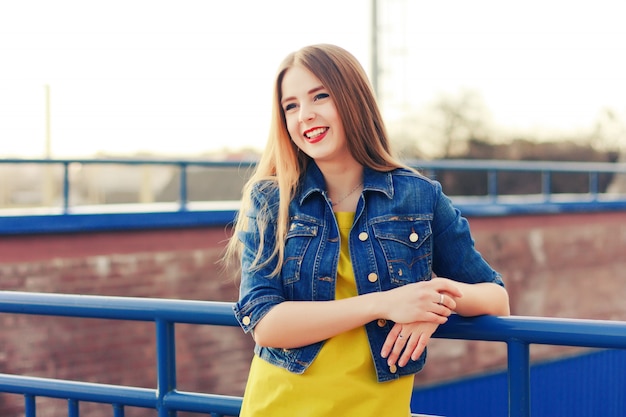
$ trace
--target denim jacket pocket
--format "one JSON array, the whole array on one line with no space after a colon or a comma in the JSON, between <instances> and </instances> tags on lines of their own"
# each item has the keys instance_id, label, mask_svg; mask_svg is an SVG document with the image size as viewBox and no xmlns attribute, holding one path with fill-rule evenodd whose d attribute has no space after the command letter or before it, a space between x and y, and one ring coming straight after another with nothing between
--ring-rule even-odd
<instances>
[{"instance_id":1,"label":"denim jacket pocket","mask_svg":"<svg viewBox=\"0 0 626 417\"><path fill-rule=\"evenodd\" d=\"M285 256L282 272L282 276L284 285L289 285L299 281L305 252L311 243L318 235L319 225L314 221L307 220L307 218L298 216L293 218L290 224L285 241Z\"/></svg>"},{"instance_id":2,"label":"denim jacket pocket","mask_svg":"<svg viewBox=\"0 0 626 417\"><path fill-rule=\"evenodd\" d=\"M432 268L432 232L430 220L417 216L389 216L382 219L377 219L372 225L373 232L380 245L386 261L392 286L398 286L413 282L430 279Z\"/></svg>"}]
</instances>

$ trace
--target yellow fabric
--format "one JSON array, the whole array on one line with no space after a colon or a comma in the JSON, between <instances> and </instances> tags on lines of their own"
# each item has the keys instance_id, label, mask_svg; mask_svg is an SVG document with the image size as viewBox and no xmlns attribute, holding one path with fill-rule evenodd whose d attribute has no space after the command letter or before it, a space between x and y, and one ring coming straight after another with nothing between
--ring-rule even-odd
<instances>
[{"instance_id":1,"label":"yellow fabric","mask_svg":"<svg viewBox=\"0 0 626 417\"><path fill-rule=\"evenodd\" d=\"M361 327L333 337L326 341L318 356L302 375L295 374L268 363L255 355L253 359L243 402L241 417L320 417L324 416L359 417L410 417L409 405L413 384L413 376L406 376L393 381L378 384L365 329ZM337 276L336 299L357 296L357 291L349 254L348 237L354 218L354 213L340 212L336 214L341 234L341 250Z\"/></svg>"}]
</instances>

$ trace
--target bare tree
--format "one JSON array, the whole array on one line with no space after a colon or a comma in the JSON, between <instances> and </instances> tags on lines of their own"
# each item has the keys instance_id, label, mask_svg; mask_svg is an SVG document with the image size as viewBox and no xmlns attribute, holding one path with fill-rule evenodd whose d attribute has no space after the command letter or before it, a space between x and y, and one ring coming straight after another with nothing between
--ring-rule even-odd
<instances>
[{"instance_id":1,"label":"bare tree","mask_svg":"<svg viewBox=\"0 0 626 417\"><path fill-rule=\"evenodd\" d=\"M426 155L438 158L447 158L465 152L469 141L476 138L486 142L490 135L491 116L480 94L472 90L463 90L456 94L442 94L423 110L410 115L399 121L389 125L390 133L402 153L408 156Z\"/></svg>"},{"instance_id":2,"label":"bare tree","mask_svg":"<svg viewBox=\"0 0 626 417\"><path fill-rule=\"evenodd\" d=\"M472 139L483 139L487 137L489 113L480 94L475 91L463 90L457 95L441 95L432 105L432 129L434 137L440 141L442 157L447 158L465 151L468 141Z\"/></svg>"},{"instance_id":3,"label":"bare tree","mask_svg":"<svg viewBox=\"0 0 626 417\"><path fill-rule=\"evenodd\" d=\"M626 151L626 123L616 112L609 108L605 108L601 112L593 127L590 144L597 149L611 151L621 151L623 155Z\"/></svg>"}]
</instances>

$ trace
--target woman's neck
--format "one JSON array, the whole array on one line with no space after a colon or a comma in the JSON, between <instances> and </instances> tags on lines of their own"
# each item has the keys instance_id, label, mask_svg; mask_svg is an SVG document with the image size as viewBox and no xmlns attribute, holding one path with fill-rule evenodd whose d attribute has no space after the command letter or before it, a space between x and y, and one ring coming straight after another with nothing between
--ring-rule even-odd
<instances>
[{"instance_id":1,"label":"woman's neck","mask_svg":"<svg viewBox=\"0 0 626 417\"><path fill-rule=\"evenodd\" d=\"M336 164L332 166L327 165L320 168L325 179L328 196L333 206L333 211L355 211L363 185L363 167L359 164L355 162L354 163Z\"/></svg>"}]
</instances>

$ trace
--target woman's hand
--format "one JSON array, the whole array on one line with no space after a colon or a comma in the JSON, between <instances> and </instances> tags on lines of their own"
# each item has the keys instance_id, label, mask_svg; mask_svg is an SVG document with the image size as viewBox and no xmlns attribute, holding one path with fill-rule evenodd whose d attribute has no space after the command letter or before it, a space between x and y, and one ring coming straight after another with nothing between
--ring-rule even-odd
<instances>
[{"instance_id":1,"label":"woman's hand","mask_svg":"<svg viewBox=\"0 0 626 417\"><path fill-rule=\"evenodd\" d=\"M380 317L399 323L429 322L437 324L442 324L446 322L448 317L456 307L456 300L463 296L454 282L444 278L433 278L433 279L405 285L379 294L385 298L381 304L382 311Z\"/></svg>"},{"instance_id":2,"label":"woman's hand","mask_svg":"<svg viewBox=\"0 0 626 417\"><path fill-rule=\"evenodd\" d=\"M388 335L382 348L381 355L383 358L387 358L387 362L390 367L396 364L401 367L408 364L409 360L417 360L423 352L429 342L432 335L439 325L431 322L415 322L417 323L402 324L396 323Z\"/></svg>"}]
</instances>

